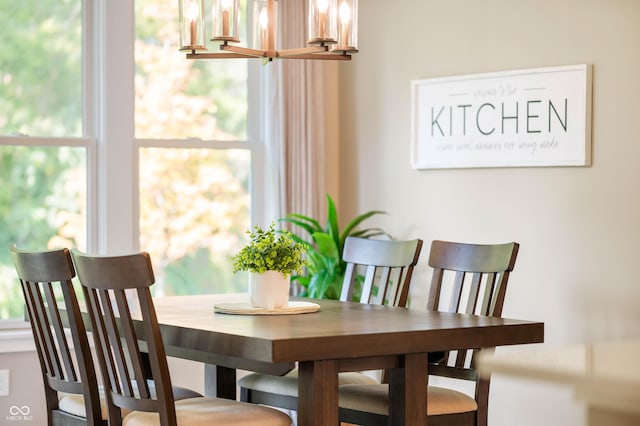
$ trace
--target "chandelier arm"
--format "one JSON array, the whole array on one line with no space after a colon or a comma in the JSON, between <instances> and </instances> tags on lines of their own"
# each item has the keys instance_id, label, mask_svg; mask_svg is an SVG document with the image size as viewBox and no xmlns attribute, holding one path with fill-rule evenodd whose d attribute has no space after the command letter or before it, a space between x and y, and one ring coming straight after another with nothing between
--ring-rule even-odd
<instances>
[{"instance_id":1,"label":"chandelier arm","mask_svg":"<svg viewBox=\"0 0 640 426\"><path fill-rule=\"evenodd\" d=\"M342 54L324 53L319 53L313 54L304 54L292 56L285 56L281 59L301 59L322 60L338 60L349 61L352 59L351 55Z\"/></svg>"},{"instance_id":2,"label":"chandelier arm","mask_svg":"<svg viewBox=\"0 0 640 426\"><path fill-rule=\"evenodd\" d=\"M248 58L256 58L256 55L251 55L232 52L223 52L219 53L186 53L186 59L227 59Z\"/></svg>"},{"instance_id":3,"label":"chandelier arm","mask_svg":"<svg viewBox=\"0 0 640 426\"><path fill-rule=\"evenodd\" d=\"M248 57L268 57L268 51L237 46L229 45L221 45L220 50L246 55Z\"/></svg>"},{"instance_id":4,"label":"chandelier arm","mask_svg":"<svg viewBox=\"0 0 640 426\"><path fill-rule=\"evenodd\" d=\"M296 56L307 54L314 54L328 52L328 46L310 46L312 47L298 48L278 50L276 55L283 58Z\"/></svg>"}]
</instances>

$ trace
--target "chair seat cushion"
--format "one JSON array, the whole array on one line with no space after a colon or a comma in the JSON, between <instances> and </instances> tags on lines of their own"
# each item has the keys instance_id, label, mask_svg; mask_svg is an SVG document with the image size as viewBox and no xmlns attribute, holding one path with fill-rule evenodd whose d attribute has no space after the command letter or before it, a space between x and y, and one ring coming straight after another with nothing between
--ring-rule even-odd
<instances>
[{"instance_id":1,"label":"chair seat cushion","mask_svg":"<svg viewBox=\"0 0 640 426\"><path fill-rule=\"evenodd\" d=\"M246 403L220 398L208 398L202 397L182 400L175 402L177 422L177 426L205 426L218 425L251 426L290 426L292 422L290 417L280 411L255 404ZM160 425L159 414L135 411L123 418L123 426L151 426Z\"/></svg>"},{"instance_id":2,"label":"chair seat cushion","mask_svg":"<svg viewBox=\"0 0 640 426\"><path fill-rule=\"evenodd\" d=\"M344 408L384 415L388 414L388 384L378 384L374 385L344 385L339 387L339 405ZM451 389L429 386L427 396L427 412L428 416L433 416L477 411L478 407L476 401L471 397L463 393Z\"/></svg>"},{"instance_id":3,"label":"chair seat cushion","mask_svg":"<svg viewBox=\"0 0 640 426\"><path fill-rule=\"evenodd\" d=\"M58 403L58 407L61 411L81 417L86 417L86 410L83 395L77 394L73 394L61 393ZM201 397L202 395L190 389L175 386L173 387L174 399L178 400L190 398ZM99 394L102 419L107 419L107 405L105 399L104 389L101 385L99 388ZM153 382L149 380L150 393L155 396L155 386ZM128 410L123 410L123 415L127 414Z\"/></svg>"},{"instance_id":4,"label":"chair seat cushion","mask_svg":"<svg viewBox=\"0 0 640 426\"><path fill-rule=\"evenodd\" d=\"M274 376L265 374L253 373L243 377L238 380L239 387L275 394L296 397L298 396L298 369L295 368L284 376ZM379 384L377 380L361 372L344 372L339 374L339 385L356 384L356 385Z\"/></svg>"}]
</instances>

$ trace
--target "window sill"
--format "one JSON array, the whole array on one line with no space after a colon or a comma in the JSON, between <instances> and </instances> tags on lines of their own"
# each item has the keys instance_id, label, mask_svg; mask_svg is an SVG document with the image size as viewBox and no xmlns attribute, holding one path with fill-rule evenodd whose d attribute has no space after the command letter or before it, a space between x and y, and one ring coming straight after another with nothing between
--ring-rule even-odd
<instances>
[{"instance_id":1,"label":"window sill","mask_svg":"<svg viewBox=\"0 0 640 426\"><path fill-rule=\"evenodd\" d=\"M3 353L29 352L36 351L31 329L27 323L21 322L17 322L14 324L2 324L0 327L0 354Z\"/></svg>"}]
</instances>

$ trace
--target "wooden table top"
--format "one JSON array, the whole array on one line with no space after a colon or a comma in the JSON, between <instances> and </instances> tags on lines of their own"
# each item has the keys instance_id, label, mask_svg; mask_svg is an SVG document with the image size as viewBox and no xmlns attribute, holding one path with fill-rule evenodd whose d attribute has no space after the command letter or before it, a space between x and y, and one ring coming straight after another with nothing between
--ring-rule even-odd
<instances>
[{"instance_id":1,"label":"wooden table top","mask_svg":"<svg viewBox=\"0 0 640 426\"><path fill-rule=\"evenodd\" d=\"M347 358L429 352L462 348L485 347L543 342L545 324L537 322L444 313L325 300L312 300L320 305L319 312L295 315L260 316L214 313L214 304L224 302L235 302L249 297L244 294L221 294L215 295L180 296L154 299L165 345L189 350L242 358L268 363L287 363L297 361Z\"/></svg>"},{"instance_id":2,"label":"wooden table top","mask_svg":"<svg viewBox=\"0 0 640 426\"><path fill-rule=\"evenodd\" d=\"M322 426L338 424L338 372L391 368L390 384L394 398L388 418L391 424L423 425L427 423L426 408L426 396L428 352L543 342L544 323L436 312L325 300L312 300L321 306L318 312L295 315L234 315L214 313L216 303L248 301L248 295L222 295L160 297L154 301L167 355L204 362L213 367L205 368L205 374L214 374L207 380L215 385L215 394L233 397L235 390L235 368L273 374L285 374L299 361L300 373L299 380L298 423L304 426Z\"/></svg>"}]
</instances>

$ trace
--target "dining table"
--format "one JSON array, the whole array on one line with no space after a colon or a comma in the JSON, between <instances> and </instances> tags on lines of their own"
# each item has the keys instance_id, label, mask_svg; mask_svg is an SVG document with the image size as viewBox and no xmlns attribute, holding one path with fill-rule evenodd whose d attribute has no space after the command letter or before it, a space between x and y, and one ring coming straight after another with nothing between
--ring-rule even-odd
<instances>
[{"instance_id":1,"label":"dining table","mask_svg":"<svg viewBox=\"0 0 640 426\"><path fill-rule=\"evenodd\" d=\"M426 397L428 378L427 353L460 349L540 343L545 339L543 322L460 314L328 300L294 298L290 301L317 306L314 312L285 314L233 314L216 312L215 306L248 302L248 294L218 294L214 295L155 297L154 304L167 355L205 363L205 395L236 399L236 370L245 370L277 375L285 374L297 364L299 369L298 426L338 425L338 372L387 369L390 389L389 425L427 425Z\"/></svg>"}]
</instances>

